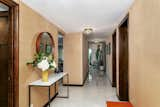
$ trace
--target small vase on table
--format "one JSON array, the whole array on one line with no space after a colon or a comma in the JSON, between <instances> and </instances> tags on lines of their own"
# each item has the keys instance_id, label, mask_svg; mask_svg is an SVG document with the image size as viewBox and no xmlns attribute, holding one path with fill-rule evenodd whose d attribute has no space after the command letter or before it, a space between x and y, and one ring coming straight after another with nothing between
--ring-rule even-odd
<instances>
[{"instance_id":1,"label":"small vase on table","mask_svg":"<svg viewBox=\"0 0 160 107\"><path fill-rule=\"evenodd\" d=\"M48 82L48 70L44 71L42 71L42 81L44 82Z\"/></svg>"}]
</instances>

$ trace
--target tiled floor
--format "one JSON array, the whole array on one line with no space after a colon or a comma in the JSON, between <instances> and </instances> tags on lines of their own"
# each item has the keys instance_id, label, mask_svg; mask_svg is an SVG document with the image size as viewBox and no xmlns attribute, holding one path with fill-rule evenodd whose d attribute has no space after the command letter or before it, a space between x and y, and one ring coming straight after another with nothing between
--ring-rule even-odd
<instances>
[{"instance_id":1,"label":"tiled floor","mask_svg":"<svg viewBox=\"0 0 160 107\"><path fill-rule=\"evenodd\" d=\"M82 87L70 87L70 95L69 99L56 98L53 102L52 101L51 107L106 107L106 101L118 101L117 97L116 96L116 92L115 88L112 88L110 83L109 82L107 77L103 71L99 71L93 70L94 71L90 72L87 80L84 86ZM64 89L59 91L61 92L59 93L64 93L65 95L65 90Z\"/></svg>"}]
</instances>

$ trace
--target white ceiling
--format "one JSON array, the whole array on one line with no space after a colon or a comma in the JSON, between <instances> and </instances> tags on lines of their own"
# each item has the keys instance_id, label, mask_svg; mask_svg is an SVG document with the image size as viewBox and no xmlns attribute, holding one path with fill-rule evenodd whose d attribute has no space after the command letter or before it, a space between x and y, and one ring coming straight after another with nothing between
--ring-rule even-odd
<instances>
[{"instance_id":1,"label":"white ceiling","mask_svg":"<svg viewBox=\"0 0 160 107\"><path fill-rule=\"evenodd\" d=\"M135 0L22 0L23 2L45 17L52 22L57 25L61 28L66 32L81 32L86 27L92 27L96 35L101 36L107 35L112 33L120 18L122 18L122 15L126 13L126 12L133 2Z\"/></svg>"}]
</instances>

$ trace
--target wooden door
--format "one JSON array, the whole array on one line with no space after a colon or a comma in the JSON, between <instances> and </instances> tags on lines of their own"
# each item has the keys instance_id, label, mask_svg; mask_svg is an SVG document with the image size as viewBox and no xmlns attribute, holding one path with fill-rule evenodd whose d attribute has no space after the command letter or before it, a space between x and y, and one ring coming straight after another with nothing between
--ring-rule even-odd
<instances>
[{"instance_id":1,"label":"wooden door","mask_svg":"<svg viewBox=\"0 0 160 107\"><path fill-rule=\"evenodd\" d=\"M8 16L2 16L2 14L7 13L9 12L0 12L1 16L0 17L0 82L1 86L0 91L0 107L8 107L8 84L9 86L8 81L8 76L10 68L9 67L9 59L10 55L9 50L11 50L11 48L9 46L9 20Z\"/></svg>"},{"instance_id":2,"label":"wooden door","mask_svg":"<svg viewBox=\"0 0 160 107\"><path fill-rule=\"evenodd\" d=\"M14 1L10 0L0 0L0 3L6 5L6 7L9 7L7 11L0 12L0 55L0 74L1 72L0 79L0 85L1 83L0 92L0 107L19 107L19 61L19 49L18 26L18 15L19 11L18 10L18 6Z\"/></svg>"},{"instance_id":3,"label":"wooden door","mask_svg":"<svg viewBox=\"0 0 160 107\"><path fill-rule=\"evenodd\" d=\"M119 99L123 101L128 101L128 97L129 99L128 94L128 20L126 20L119 28Z\"/></svg>"},{"instance_id":4,"label":"wooden door","mask_svg":"<svg viewBox=\"0 0 160 107\"><path fill-rule=\"evenodd\" d=\"M112 87L116 87L116 83L117 85L116 80L116 31L115 31L112 37Z\"/></svg>"}]
</instances>

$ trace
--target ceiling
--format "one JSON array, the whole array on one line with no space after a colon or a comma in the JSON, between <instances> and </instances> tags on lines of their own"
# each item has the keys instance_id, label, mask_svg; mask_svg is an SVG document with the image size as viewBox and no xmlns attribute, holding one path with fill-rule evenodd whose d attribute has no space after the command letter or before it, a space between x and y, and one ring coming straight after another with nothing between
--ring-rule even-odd
<instances>
[{"instance_id":1,"label":"ceiling","mask_svg":"<svg viewBox=\"0 0 160 107\"><path fill-rule=\"evenodd\" d=\"M134 0L22 0L24 3L45 17L52 22L57 25L61 28L66 32L80 32L84 30L84 28L89 27L93 28L94 34L95 35L99 37L102 37L111 34L115 28L115 27L119 22L120 18L126 13L129 7L130 7Z\"/></svg>"}]
</instances>

